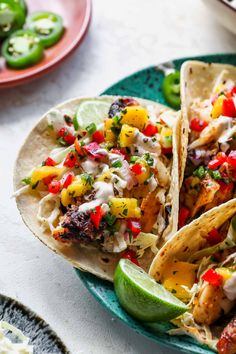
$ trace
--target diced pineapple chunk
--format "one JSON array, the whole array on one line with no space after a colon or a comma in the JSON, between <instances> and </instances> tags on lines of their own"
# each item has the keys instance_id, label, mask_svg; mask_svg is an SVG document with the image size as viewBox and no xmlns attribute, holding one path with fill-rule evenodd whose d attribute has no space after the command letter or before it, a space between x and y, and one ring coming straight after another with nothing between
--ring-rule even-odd
<instances>
[{"instance_id":1,"label":"diced pineapple chunk","mask_svg":"<svg viewBox=\"0 0 236 354\"><path fill-rule=\"evenodd\" d=\"M150 176L150 168L146 162L147 161L139 160L136 162L141 165L142 165L142 172L139 174L137 174L135 175L137 179L139 184L143 184Z\"/></svg>"},{"instance_id":2,"label":"diced pineapple chunk","mask_svg":"<svg viewBox=\"0 0 236 354\"><path fill-rule=\"evenodd\" d=\"M168 127L163 126L160 135L161 140L160 138L161 146L164 148L171 148L172 146L172 129Z\"/></svg>"},{"instance_id":3,"label":"diced pineapple chunk","mask_svg":"<svg viewBox=\"0 0 236 354\"><path fill-rule=\"evenodd\" d=\"M69 196L74 197L78 197L82 196L88 191L92 188L92 178L90 175L86 174L81 174L77 179L73 181L73 183L68 186L67 191Z\"/></svg>"},{"instance_id":4,"label":"diced pineapple chunk","mask_svg":"<svg viewBox=\"0 0 236 354\"><path fill-rule=\"evenodd\" d=\"M137 128L132 127L126 124L125 123L122 127L119 137L119 141L120 147L127 147L131 146L134 142L135 136L135 134L137 130Z\"/></svg>"},{"instance_id":5,"label":"diced pineapple chunk","mask_svg":"<svg viewBox=\"0 0 236 354\"><path fill-rule=\"evenodd\" d=\"M175 296L184 301L188 300L190 295L187 290L186 290L181 286L186 286L190 291L195 281L197 265L186 262L181 262L177 261L177 262L168 263L168 267L164 270L163 275L163 284L167 290L175 294Z\"/></svg>"},{"instance_id":6,"label":"diced pineapple chunk","mask_svg":"<svg viewBox=\"0 0 236 354\"><path fill-rule=\"evenodd\" d=\"M223 102L225 98L225 97L226 96L222 95L217 98L217 99L214 103L211 113L211 117L214 118L218 118L222 113Z\"/></svg>"},{"instance_id":7,"label":"diced pineapple chunk","mask_svg":"<svg viewBox=\"0 0 236 354\"><path fill-rule=\"evenodd\" d=\"M139 130L143 130L147 124L148 120L148 111L144 108L140 106L131 106L125 108L121 115L120 123L123 124L127 124L135 127L139 129Z\"/></svg>"},{"instance_id":8,"label":"diced pineapple chunk","mask_svg":"<svg viewBox=\"0 0 236 354\"><path fill-rule=\"evenodd\" d=\"M219 268L217 268L215 269L218 274L219 274L223 277L223 281L224 283L231 278L233 273L230 269L223 267Z\"/></svg>"},{"instance_id":9,"label":"diced pineapple chunk","mask_svg":"<svg viewBox=\"0 0 236 354\"><path fill-rule=\"evenodd\" d=\"M72 197L68 194L68 190L64 188L63 190L62 188L61 195L61 201L62 205L66 207L70 204L72 203Z\"/></svg>"},{"instance_id":10,"label":"diced pineapple chunk","mask_svg":"<svg viewBox=\"0 0 236 354\"><path fill-rule=\"evenodd\" d=\"M139 207L138 208L138 203L137 199L133 198L111 198L110 201L110 210L111 214L116 216L118 218L140 218L141 216L141 211Z\"/></svg>"},{"instance_id":11,"label":"diced pineapple chunk","mask_svg":"<svg viewBox=\"0 0 236 354\"><path fill-rule=\"evenodd\" d=\"M96 180L97 181L106 181L104 182L111 181L109 180L113 177L112 176L111 170L107 170L109 171L106 171L99 176Z\"/></svg>"},{"instance_id":12,"label":"diced pineapple chunk","mask_svg":"<svg viewBox=\"0 0 236 354\"><path fill-rule=\"evenodd\" d=\"M38 182L47 177L52 176L58 177L59 176L63 173L65 169L51 166L43 166L38 168L37 168L32 172L31 179L31 184L32 186L36 184Z\"/></svg>"},{"instance_id":13,"label":"diced pineapple chunk","mask_svg":"<svg viewBox=\"0 0 236 354\"><path fill-rule=\"evenodd\" d=\"M113 120L111 119L105 119L104 126L104 133L105 141L108 142L115 142L116 140L116 135L114 133L111 128L113 123Z\"/></svg>"}]
</instances>

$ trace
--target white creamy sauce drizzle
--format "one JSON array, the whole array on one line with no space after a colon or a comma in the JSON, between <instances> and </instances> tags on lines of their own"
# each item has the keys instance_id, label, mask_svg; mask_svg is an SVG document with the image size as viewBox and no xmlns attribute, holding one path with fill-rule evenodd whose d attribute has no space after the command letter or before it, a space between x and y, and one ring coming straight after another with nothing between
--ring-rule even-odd
<instances>
[{"instance_id":1,"label":"white creamy sauce drizzle","mask_svg":"<svg viewBox=\"0 0 236 354\"><path fill-rule=\"evenodd\" d=\"M231 277L231 278L226 281L223 287L224 292L228 299L232 301L235 300L236 300L236 272L234 272Z\"/></svg>"},{"instance_id":2,"label":"white creamy sauce drizzle","mask_svg":"<svg viewBox=\"0 0 236 354\"><path fill-rule=\"evenodd\" d=\"M101 182L103 181L97 181L99 182L95 182L93 187L96 192L95 197L95 199L89 202L81 204L79 207L79 211L82 212L84 212L92 209L99 205L103 204L108 202L109 198L110 197L114 196L114 192L113 187L111 183Z\"/></svg>"},{"instance_id":3,"label":"white creamy sauce drizzle","mask_svg":"<svg viewBox=\"0 0 236 354\"><path fill-rule=\"evenodd\" d=\"M161 149L160 145L158 141L153 141L153 139L154 138L145 136L144 134L138 131L136 135L135 144L138 148L138 149L143 148L145 152L154 152L158 155L162 154L161 153Z\"/></svg>"},{"instance_id":4,"label":"white creamy sauce drizzle","mask_svg":"<svg viewBox=\"0 0 236 354\"><path fill-rule=\"evenodd\" d=\"M64 114L63 112L58 110L59 109L52 109L47 115L47 117L48 125L53 126L53 130L56 132L60 130L61 128L65 127L65 124L69 132L73 134L75 132L74 129L73 125L71 126L66 125L66 123L64 118Z\"/></svg>"}]
</instances>

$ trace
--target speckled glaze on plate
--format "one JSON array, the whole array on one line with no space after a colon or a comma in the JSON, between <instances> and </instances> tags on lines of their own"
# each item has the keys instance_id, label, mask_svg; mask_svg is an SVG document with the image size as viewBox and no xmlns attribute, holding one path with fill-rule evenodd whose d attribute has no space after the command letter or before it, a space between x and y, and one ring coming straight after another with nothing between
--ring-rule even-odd
<instances>
[{"instance_id":1,"label":"speckled glaze on plate","mask_svg":"<svg viewBox=\"0 0 236 354\"><path fill-rule=\"evenodd\" d=\"M156 324L148 327L137 321L130 316L120 307L113 289L113 285L90 274L76 270L76 272L86 287L97 300L101 304L113 314L138 333L150 338L158 343L166 346L186 353L203 354L211 354L215 352L206 347L201 345L191 338L187 336L170 336L165 333L167 329L171 328L169 324ZM171 68L179 70L183 62L187 60L201 60L207 62L215 62L236 65L236 54L217 54L210 55L177 59L169 62L163 63L154 67L150 67L135 73L123 79L107 89L103 94L118 95L126 95L139 97L152 100L167 105L163 96L161 88L164 75L163 69L168 71Z\"/></svg>"},{"instance_id":2,"label":"speckled glaze on plate","mask_svg":"<svg viewBox=\"0 0 236 354\"><path fill-rule=\"evenodd\" d=\"M10 298L4 295L0 295L0 320L4 320L15 326L23 332L26 336L30 338L30 342L34 347L34 354L70 354L70 353L61 340L45 321L28 308L17 301Z\"/></svg>"}]
</instances>

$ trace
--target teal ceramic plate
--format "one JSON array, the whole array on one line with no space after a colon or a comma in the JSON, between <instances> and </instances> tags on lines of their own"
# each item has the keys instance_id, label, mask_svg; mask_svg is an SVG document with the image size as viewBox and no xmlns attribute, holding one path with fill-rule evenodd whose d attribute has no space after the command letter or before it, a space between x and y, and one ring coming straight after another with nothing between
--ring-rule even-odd
<instances>
[{"instance_id":1,"label":"teal ceramic plate","mask_svg":"<svg viewBox=\"0 0 236 354\"><path fill-rule=\"evenodd\" d=\"M108 282L97 278L90 274L76 270L76 272L87 288L97 300L101 304L135 331L152 339L158 343L186 353L203 354L212 354L213 351L199 344L191 338L186 336L170 336L164 333L168 327L168 324L161 324L154 326L148 328L128 315L119 305L116 296L114 292L113 285ZM215 62L236 65L236 54L217 54L215 55L210 55L178 59L139 71L125 78L104 91L102 94L135 96L159 102L167 105L163 96L161 88L165 70L172 68L179 70L183 62L190 59L193 60L201 60L207 62Z\"/></svg>"}]
</instances>

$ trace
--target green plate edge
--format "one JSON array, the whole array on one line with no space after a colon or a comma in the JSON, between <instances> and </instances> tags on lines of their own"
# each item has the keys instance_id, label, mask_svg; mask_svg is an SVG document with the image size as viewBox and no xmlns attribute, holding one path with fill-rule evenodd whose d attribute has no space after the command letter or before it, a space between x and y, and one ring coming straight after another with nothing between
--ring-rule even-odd
<instances>
[{"instance_id":1,"label":"green plate edge","mask_svg":"<svg viewBox=\"0 0 236 354\"><path fill-rule=\"evenodd\" d=\"M153 340L157 343L173 349L177 349L181 352L195 354L211 354L215 352L200 344L189 336L170 336L164 332L171 327L169 324L158 324L148 327L137 321L126 313L120 306L116 297L112 284L104 280L97 278L91 274L75 269L76 273L79 277L85 286L97 301L123 322L138 333L143 335ZM114 95L133 96L152 100L163 104L168 105L162 94L162 83L164 76L163 67L173 66L178 71L185 60L198 60L206 62L221 63L236 65L236 53L230 53L228 54L213 54L175 59L168 62L163 63L138 71L123 79L106 89L102 94Z\"/></svg>"}]
</instances>

